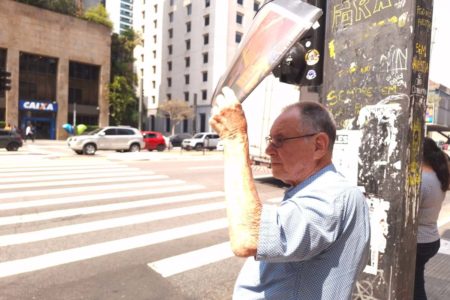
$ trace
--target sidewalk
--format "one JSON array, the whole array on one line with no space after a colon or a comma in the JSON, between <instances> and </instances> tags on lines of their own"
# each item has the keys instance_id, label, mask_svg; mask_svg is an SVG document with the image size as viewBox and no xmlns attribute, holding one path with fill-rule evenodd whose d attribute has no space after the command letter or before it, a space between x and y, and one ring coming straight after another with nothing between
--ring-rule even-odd
<instances>
[{"instance_id":1,"label":"sidewalk","mask_svg":"<svg viewBox=\"0 0 450 300\"><path fill-rule=\"evenodd\" d=\"M447 192L445 200L443 204L438 223L441 236L441 246L438 254L429 261L426 266L425 276L427 296L429 300L442 300L450 299L450 192Z\"/></svg>"}]
</instances>

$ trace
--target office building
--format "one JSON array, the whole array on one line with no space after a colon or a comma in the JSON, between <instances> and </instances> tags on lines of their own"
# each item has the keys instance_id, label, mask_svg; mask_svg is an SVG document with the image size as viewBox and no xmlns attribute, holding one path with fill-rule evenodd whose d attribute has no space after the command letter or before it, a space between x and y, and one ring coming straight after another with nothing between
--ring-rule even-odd
<instances>
[{"instance_id":1,"label":"office building","mask_svg":"<svg viewBox=\"0 0 450 300\"><path fill-rule=\"evenodd\" d=\"M116 33L120 33L127 29L133 28L133 1L143 1L141 0L105 0L105 7L110 19L113 23L113 31Z\"/></svg>"},{"instance_id":2,"label":"office building","mask_svg":"<svg viewBox=\"0 0 450 300\"><path fill-rule=\"evenodd\" d=\"M111 32L108 27L77 18L13 1L2 0L0 4L0 27L3 31L0 35L0 68L11 72L11 90L0 93L0 120L23 129L29 121L35 126L37 138L50 139L63 139L68 137L62 126L67 123L108 126L108 86L110 74Z\"/></svg>"},{"instance_id":3,"label":"office building","mask_svg":"<svg viewBox=\"0 0 450 300\"><path fill-rule=\"evenodd\" d=\"M158 108L161 102L177 99L188 102L195 112L195 120L186 120L177 125L176 132L201 132L210 130L208 122L210 115L212 94L217 83L236 52L238 45L251 22L262 1L250 0L167 0L163 1L151 0L134 0L134 29L142 35L143 44L135 49L135 70L138 76L139 82L138 94L142 94L142 98L146 112L147 128L168 134L171 127L171 120L167 117L159 115Z\"/></svg>"}]
</instances>

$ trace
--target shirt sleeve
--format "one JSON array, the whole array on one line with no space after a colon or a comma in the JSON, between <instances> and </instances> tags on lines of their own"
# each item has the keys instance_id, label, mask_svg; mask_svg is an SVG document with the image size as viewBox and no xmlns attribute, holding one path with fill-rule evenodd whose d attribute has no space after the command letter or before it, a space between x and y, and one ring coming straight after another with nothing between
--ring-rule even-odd
<instances>
[{"instance_id":1,"label":"shirt sleeve","mask_svg":"<svg viewBox=\"0 0 450 300\"><path fill-rule=\"evenodd\" d=\"M324 199L313 197L299 197L284 200L279 207L264 205L262 211L260 226L259 242L257 252L255 259L270 262L283 262L307 260L319 254L328 248L338 237L342 229L342 222L344 211L342 196L330 201Z\"/></svg>"}]
</instances>

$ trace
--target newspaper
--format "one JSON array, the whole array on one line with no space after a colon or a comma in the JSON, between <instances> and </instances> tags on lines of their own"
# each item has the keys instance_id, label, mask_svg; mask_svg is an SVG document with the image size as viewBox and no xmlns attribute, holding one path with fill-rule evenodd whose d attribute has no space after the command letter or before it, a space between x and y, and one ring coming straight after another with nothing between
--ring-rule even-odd
<instances>
[{"instance_id":1,"label":"newspaper","mask_svg":"<svg viewBox=\"0 0 450 300\"><path fill-rule=\"evenodd\" d=\"M289 50L313 25L318 20L322 14L322 10L317 7L301 1L283 0L275 0L264 5L255 17L255 18L239 47L238 51L228 69L219 81L212 98L212 104L214 105L216 96L221 92L222 88L226 86L231 88L240 102L243 102L246 98L267 75L280 63L282 59Z\"/></svg>"}]
</instances>

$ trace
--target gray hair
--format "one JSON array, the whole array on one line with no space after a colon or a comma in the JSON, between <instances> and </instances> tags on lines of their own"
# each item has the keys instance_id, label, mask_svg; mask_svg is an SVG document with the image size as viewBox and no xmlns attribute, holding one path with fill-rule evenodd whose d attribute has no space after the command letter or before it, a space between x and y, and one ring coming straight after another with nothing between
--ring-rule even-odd
<instances>
[{"instance_id":1,"label":"gray hair","mask_svg":"<svg viewBox=\"0 0 450 300\"><path fill-rule=\"evenodd\" d=\"M324 132L328 136L330 141L329 148L330 152L332 152L336 137L336 125L333 117L326 107L321 104L317 102L307 101L302 101L290 105L285 107L283 111L286 111L292 109L297 109L300 114L300 121L299 128L306 128L314 130L316 132Z\"/></svg>"}]
</instances>

